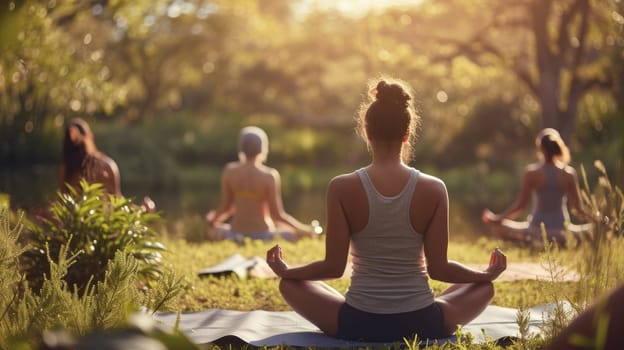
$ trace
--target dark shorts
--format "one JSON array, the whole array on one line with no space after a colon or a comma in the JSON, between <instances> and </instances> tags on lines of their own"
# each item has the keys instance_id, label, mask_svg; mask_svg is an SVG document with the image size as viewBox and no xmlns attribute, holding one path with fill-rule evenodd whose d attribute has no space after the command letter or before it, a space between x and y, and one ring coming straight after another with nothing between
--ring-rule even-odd
<instances>
[{"instance_id":1,"label":"dark shorts","mask_svg":"<svg viewBox=\"0 0 624 350\"><path fill-rule=\"evenodd\" d=\"M449 336L444 329L444 321L442 311L436 303L419 310L404 313L386 314L378 314L361 311L345 303L340 308L338 319L338 330L337 337L344 339L358 341L383 342L389 342L402 341L404 337L410 339L417 335L419 339L434 339L447 337Z\"/></svg>"}]
</instances>

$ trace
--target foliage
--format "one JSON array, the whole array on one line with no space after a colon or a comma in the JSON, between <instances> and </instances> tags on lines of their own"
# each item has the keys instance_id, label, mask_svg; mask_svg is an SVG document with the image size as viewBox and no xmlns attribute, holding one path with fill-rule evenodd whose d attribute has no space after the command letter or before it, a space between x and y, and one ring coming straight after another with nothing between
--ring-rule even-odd
<instances>
[{"instance_id":1,"label":"foliage","mask_svg":"<svg viewBox=\"0 0 624 350\"><path fill-rule=\"evenodd\" d=\"M428 33L419 33L416 38L438 43L441 47L428 57L436 61L452 60L457 57L466 58L481 66L488 67L497 66L513 74L539 106L541 118L540 127L554 127L560 130L566 140L574 132L578 115L579 103L584 95L595 89L609 90L614 82L610 74L612 65L602 54L610 55L621 52L624 43L621 39L623 21L618 13L617 2L594 1L590 0L548 1L533 0L510 3L503 3L496 1L484 1L477 3L460 0L435 1L436 12L433 16L420 15L418 26L436 26L441 22L449 24L432 36ZM424 6L435 6L425 2Z\"/></svg>"},{"instance_id":2,"label":"foliage","mask_svg":"<svg viewBox=\"0 0 624 350\"><path fill-rule=\"evenodd\" d=\"M130 199L105 194L100 184L90 184L83 180L78 188L70 188L68 193L58 192L58 199L50 206L50 216L41 218L40 222L32 222L29 226L29 236L30 249L23 255L29 281L35 287L40 286L44 274L50 273L47 254L53 259L60 258L63 247L76 263L68 268L65 279L69 286L74 286L83 293L91 282L99 282L105 280L108 264L119 250L130 254L138 261L137 272L144 283L150 284L160 278L164 271L161 253L167 249L155 239L155 233L149 224L158 218L157 214L147 213L132 203Z\"/></svg>"},{"instance_id":3,"label":"foliage","mask_svg":"<svg viewBox=\"0 0 624 350\"><path fill-rule=\"evenodd\" d=\"M584 278L581 282L578 294L576 298L580 307L584 307L592 301L606 292L624 282L624 259L619 253L624 247L624 194L620 187L613 185L602 162L596 160L594 164L599 173L598 182L594 190L590 189L584 169L582 175L584 186L582 198L587 211L594 217L592 234L581 242L580 250L582 254L577 261L585 262L577 267Z\"/></svg>"},{"instance_id":4,"label":"foliage","mask_svg":"<svg viewBox=\"0 0 624 350\"><path fill-rule=\"evenodd\" d=\"M548 243L544 235L544 261L551 273L552 285L546 286L544 291L556 306L545 327L545 337L549 338L555 335L560 331L577 315L618 286L624 283L624 258L619 254L624 248L624 195L619 187L612 184L602 163L598 160L594 164L599 173L597 184L593 190L588 184L584 168L582 170L583 187L582 192L582 200L587 212L591 214L593 218L591 234L578 240L570 235L567 242L574 248L564 250L555 245ZM579 281L566 289L559 288L562 276L571 270L579 275ZM566 308L567 302L571 307Z\"/></svg>"},{"instance_id":5,"label":"foliage","mask_svg":"<svg viewBox=\"0 0 624 350\"><path fill-rule=\"evenodd\" d=\"M97 53L87 49L89 41L84 36L79 40L75 40L56 24L52 15L55 2L30 0L4 2L0 11L0 111L0 159L13 165L18 162L39 161L58 148L51 146L59 143L56 128L62 125L65 116L73 116L79 113L94 113L107 111L107 105L116 105L119 92L106 82L106 76L102 74L102 65Z\"/></svg>"},{"instance_id":6,"label":"foliage","mask_svg":"<svg viewBox=\"0 0 624 350\"><path fill-rule=\"evenodd\" d=\"M544 255L553 275L552 281L495 282L497 292L493 304L523 309L538 304L567 300L576 308L574 312L561 308L559 314L554 313L551 323L545 328L547 338L533 337L525 334L519 341L506 347L513 349L533 349L542 347L548 337L558 333L576 313L580 312L592 301L616 284L621 283L623 260L614 253L624 248L621 234L613 234L621 231L622 215L622 192L610 183L602 171L603 178L590 196L586 185L585 194L593 209L598 209L603 217L607 216L609 225L605 226L606 237L599 246L591 241L582 242L578 248L565 250L549 245ZM171 301L161 309L191 311L214 307L243 310L263 309L272 310L287 310L288 307L279 294L276 280L251 279L241 280L233 276L198 278L196 272L200 269L218 262L235 252L246 256L262 256L272 243L249 241L243 246L230 242L209 242L189 244L174 233L175 239L161 238L171 248L173 268L186 279L187 285L176 300L171 293L162 292L156 299ZM506 252L510 261L535 261L541 258L534 252L483 238L464 243L452 242L449 248L449 257L455 260L472 263L482 263L484 253L500 245ZM294 264L305 263L320 258L324 248L323 239L309 239L296 242L281 242L286 258ZM581 272L581 276L588 276L578 283L560 282L558 266L566 266ZM495 344L472 344L471 338L467 337L457 344L431 348L467 349L500 348ZM100 310L107 310L108 301L116 293L125 289L106 284L109 292L101 295ZM349 284L347 279L329 281L338 290L344 292ZM118 319L101 317L94 319L108 327ZM48 302L45 306L63 314L63 310L58 308L60 303ZM437 294L447 285L435 282L431 285ZM599 267L587 265L586 261L596 261ZM406 346L414 348L415 340L409 340ZM112 268L117 276L123 276L122 271ZM517 320L522 327L523 317L520 313ZM597 254L602 255L604 260L594 260ZM51 322L43 317L38 323ZM154 301L151 305L158 307L160 301ZM181 280L174 278L168 278L168 282ZM59 259L62 264L67 264L67 260ZM45 290L58 290L60 287L49 288ZM59 272L54 272L54 276L59 276ZM119 265L127 266L127 262Z\"/></svg>"},{"instance_id":7,"label":"foliage","mask_svg":"<svg viewBox=\"0 0 624 350\"><path fill-rule=\"evenodd\" d=\"M4 207L0 212L0 241L2 245L0 252L0 281L4 287L0 290L0 349L36 349L39 343L51 346L72 345L74 336L82 336L98 331L116 329L128 326L136 316L131 316L140 306L155 307L154 311L166 306L179 293L182 281L169 271L158 286L145 295L136 288L136 282L141 262L125 252L118 250L109 263L103 279L96 283L89 282L81 294L69 287L64 278L70 267L77 263L76 256L68 256L68 246L59 247L58 256L52 259L48 249L47 253L50 272L44 277L38 292L33 291L25 280L19 265L19 256L27 250L19 244L18 239L23 227L20 219L13 227L9 223L10 212ZM179 335L169 335L153 329L149 334L180 345L189 343ZM194 349L186 345L185 349Z\"/></svg>"}]
</instances>

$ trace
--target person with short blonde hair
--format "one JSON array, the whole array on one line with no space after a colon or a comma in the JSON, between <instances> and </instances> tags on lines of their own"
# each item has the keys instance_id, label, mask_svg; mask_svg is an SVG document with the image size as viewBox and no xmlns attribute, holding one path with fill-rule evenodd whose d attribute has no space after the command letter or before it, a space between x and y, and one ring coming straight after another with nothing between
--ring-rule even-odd
<instances>
[{"instance_id":1,"label":"person with short blonde hair","mask_svg":"<svg viewBox=\"0 0 624 350\"><path fill-rule=\"evenodd\" d=\"M230 239L240 242L246 238L266 240L271 240L279 236L288 240L294 240L315 234L314 228L299 221L284 210L281 192L281 181L279 172L275 169L264 165L268 155L268 137L264 130L256 126L248 126L241 129L239 136L239 160L226 164L221 177L221 194L220 205L218 209L209 211L206 216L208 227L207 235L210 240Z\"/></svg>"}]
</instances>

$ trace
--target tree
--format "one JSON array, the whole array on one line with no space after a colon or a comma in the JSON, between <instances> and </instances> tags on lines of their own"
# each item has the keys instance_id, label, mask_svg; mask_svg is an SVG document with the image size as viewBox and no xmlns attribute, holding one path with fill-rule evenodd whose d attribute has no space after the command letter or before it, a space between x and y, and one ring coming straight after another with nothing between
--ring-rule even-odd
<instances>
[{"instance_id":1,"label":"tree","mask_svg":"<svg viewBox=\"0 0 624 350\"><path fill-rule=\"evenodd\" d=\"M41 156L36 152L44 149L50 152L55 147L35 147L54 134L50 129L61 126L66 117L103 110L103 105L116 103L116 92L101 74L102 64L87 47L87 40L72 41L54 23L49 15L54 2L25 1L27 2L12 2L0 11L0 115L0 162L12 164L29 161L34 157ZM32 152L18 152L18 145L27 145L22 149L32 149Z\"/></svg>"},{"instance_id":2,"label":"tree","mask_svg":"<svg viewBox=\"0 0 624 350\"><path fill-rule=\"evenodd\" d=\"M441 28L433 35L418 35L419 39L437 42L439 46L432 59L436 61L446 61L463 56L482 66L491 65L501 66L514 74L524 85L540 106L541 126L558 128L566 140L573 133L578 116L579 105L584 95L593 89L610 89L614 82L609 72L613 64L611 51L620 50L624 45L621 29L624 21L612 1L588 0L488 0L477 2L460 0L426 1L421 7L435 7L434 15L420 19L418 26Z\"/></svg>"}]
</instances>

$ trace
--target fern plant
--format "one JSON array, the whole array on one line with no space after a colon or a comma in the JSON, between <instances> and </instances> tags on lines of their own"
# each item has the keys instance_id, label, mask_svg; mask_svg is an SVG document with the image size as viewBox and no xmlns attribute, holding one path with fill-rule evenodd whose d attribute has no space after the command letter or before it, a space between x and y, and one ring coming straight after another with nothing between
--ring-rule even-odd
<instances>
[{"instance_id":1,"label":"fern plant","mask_svg":"<svg viewBox=\"0 0 624 350\"><path fill-rule=\"evenodd\" d=\"M103 281L108 263L118 251L124 251L136 258L139 264L137 272L142 281L148 285L162 275L163 270L161 253L167 249L155 239L156 234L150 224L159 218L158 214L148 213L132 203L128 198L105 194L101 184L92 184L82 181L79 188L70 188L67 193L58 192L57 199L50 207L49 217L28 223L30 249L23 254L22 263L26 269L30 285L36 289L41 287L44 274L50 274L47 251L54 260L58 256L62 246L67 246L68 256L74 256L75 262L68 269L65 279L69 285L83 292L89 281Z\"/></svg>"}]
</instances>

